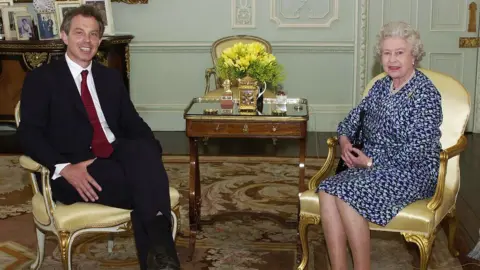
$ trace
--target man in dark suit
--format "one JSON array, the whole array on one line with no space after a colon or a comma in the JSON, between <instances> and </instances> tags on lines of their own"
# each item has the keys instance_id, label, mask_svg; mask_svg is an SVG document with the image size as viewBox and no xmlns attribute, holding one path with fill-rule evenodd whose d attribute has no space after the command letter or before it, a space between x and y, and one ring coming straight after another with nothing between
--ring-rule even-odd
<instances>
[{"instance_id":1,"label":"man in dark suit","mask_svg":"<svg viewBox=\"0 0 480 270\"><path fill-rule=\"evenodd\" d=\"M65 17L61 27L61 36L67 47L65 58L33 70L25 78L21 99L21 121L18 131L20 141L25 153L49 169L52 176L51 185L54 199L66 204L84 201L133 210L131 215L135 238L141 269L179 269L179 262L171 233L171 223L169 185L167 175L162 162L162 149L149 127L137 113L128 95L119 73L92 61L98 49L104 29L104 25L100 14L92 6L82 6L69 12Z\"/></svg>"}]
</instances>

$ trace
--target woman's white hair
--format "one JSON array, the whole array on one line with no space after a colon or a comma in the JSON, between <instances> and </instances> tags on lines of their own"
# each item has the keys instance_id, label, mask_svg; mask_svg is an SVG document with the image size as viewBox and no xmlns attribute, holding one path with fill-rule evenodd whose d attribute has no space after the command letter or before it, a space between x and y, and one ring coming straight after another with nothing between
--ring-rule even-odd
<instances>
[{"instance_id":1,"label":"woman's white hair","mask_svg":"<svg viewBox=\"0 0 480 270\"><path fill-rule=\"evenodd\" d=\"M410 24L400 21L398 22L390 22L384 25L377 36L376 47L375 45L374 51L379 60L381 58L383 41L388 38L396 37L405 39L412 47L412 55L415 60L415 65L417 65L422 59L425 54L419 32L414 29Z\"/></svg>"}]
</instances>

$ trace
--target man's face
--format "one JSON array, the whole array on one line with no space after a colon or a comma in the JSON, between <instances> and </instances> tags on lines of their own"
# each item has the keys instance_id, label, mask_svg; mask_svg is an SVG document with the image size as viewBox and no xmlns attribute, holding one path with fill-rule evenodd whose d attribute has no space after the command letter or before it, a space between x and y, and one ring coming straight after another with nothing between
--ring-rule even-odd
<instances>
[{"instance_id":1,"label":"man's face","mask_svg":"<svg viewBox=\"0 0 480 270\"><path fill-rule=\"evenodd\" d=\"M85 68L89 65L96 53L100 44L101 39L99 26L94 17L85 17L81 15L77 15L72 20L69 33L61 32L61 38L67 46L67 55L76 63Z\"/></svg>"}]
</instances>

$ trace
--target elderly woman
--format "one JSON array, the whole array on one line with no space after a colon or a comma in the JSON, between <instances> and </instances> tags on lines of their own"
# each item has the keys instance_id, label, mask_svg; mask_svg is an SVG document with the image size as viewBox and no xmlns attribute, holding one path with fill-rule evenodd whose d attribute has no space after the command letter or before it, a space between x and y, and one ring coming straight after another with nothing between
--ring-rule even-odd
<instances>
[{"instance_id":1,"label":"elderly woman","mask_svg":"<svg viewBox=\"0 0 480 270\"><path fill-rule=\"evenodd\" d=\"M440 141L440 127L442 119L441 96L431 81L421 72L415 68L424 53L419 34L409 25L403 22L392 22L383 26L378 36L376 50L387 76L377 81L363 100L338 126L338 132L342 158L348 167L348 169L323 181L317 188L321 207L322 224L328 248L332 269L347 269L347 238L353 255L355 269L370 269L370 237L368 221L385 227L402 209L412 202L434 196L439 165ZM364 121L361 129L362 151L352 147L353 136L360 125L360 111L364 111Z\"/></svg>"}]
</instances>

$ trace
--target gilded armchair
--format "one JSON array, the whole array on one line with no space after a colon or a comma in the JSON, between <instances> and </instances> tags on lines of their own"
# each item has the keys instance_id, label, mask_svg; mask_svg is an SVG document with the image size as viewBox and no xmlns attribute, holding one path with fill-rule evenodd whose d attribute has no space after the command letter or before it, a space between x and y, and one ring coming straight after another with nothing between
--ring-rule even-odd
<instances>
[{"instance_id":1,"label":"gilded armchair","mask_svg":"<svg viewBox=\"0 0 480 270\"><path fill-rule=\"evenodd\" d=\"M420 269L426 270L438 226L443 219L447 217L449 222L448 245L450 253L454 256L459 256L454 246L454 242L456 227L456 219L455 212L456 200L460 186L460 179L459 154L465 149L467 142L464 133L470 112L470 103L469 96L465 88L457 81L447 75L428 70L420 69L434 84L440 92L442 100L443 121L441 127L442 136L441 141L443 149L440 154L440 165L437 186L434 196L428 199L417 201L407 206L388 224L384 227L369 223L370 230L394 232L402 233L406 241L414 243L418 246L420 253ZM315 190L319 183L333 173L337 140L336 136L327 140L328 148L328 155L325 163L318 173L312 177L308 184L308 190L300 194L300 210L299 231L302 247L302 259L298 269L302 270L306 267L309 258L307 232L309 224L320 224L320 208L318 195ZM364 97L375 81L385 76L384 72L370 81L366 88Z\"/></svg>"},{"instance_id":2,"label":"gilded armchair","mask_svg":"<svg viewBox=\"0 0 480 270\"><path fill-rule=\"evenodd\" d=\"M217 77L215 67L217 63L217 60L221 55L224 50L230 47L239 42L246 44L258 42L264 45L267 52L272 54L272 48L270 43L266 40L259 37L247 35L238 35L234 36L230 36L222 38L216 41L212 44L211 51L211 55L213 64L213 68L207 68L205 71L205 83L206 83L204 95L209 96L215 97L219 96L223 93L222 84L223 82ZM265 93L265 97L274 97L273 93L270 91ZM211 89L211 79L212 75L214 78L214 83L215 81L214 89ZM236 93L235 88L231 88L235 95Z\"/></svg>"},{"instance_id":3,"label":"gilded armchair","mask_svg":"<svg viewBox=\"0 0 480 270\"><path fill-rule=\"evenodd\" d=\"M31 159L30 157L23 155L19 160L22 167L30 172L30 182L32 186L33 196L31 201L33 217L36 228L37 242L37 254L36 259L30 267L32 269L37 269L41 266L44 256L45 233L49 232L54 234L58 238L62 261L63 268L67 270L71 270L71 250L74 239L85 233L114 233L130 231L132 228L130 217L131 210L111 207L93 203L85 203L81 202L70 205L64 205L52 199L52 193L50 183L50 173L48 169ZM179 192L170 186L170 191L172 222L172 235L175 240L178 225L179 207ZM20 124L20 102L18 102L15 111L16 126ZM111 254L113 247L113 236L108 241L108 250ZM37 172L41 175L41 180L42 191L40 192L39 186L37 180Z\"/></svg>"}]
</instances>

